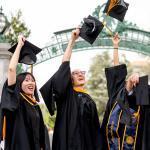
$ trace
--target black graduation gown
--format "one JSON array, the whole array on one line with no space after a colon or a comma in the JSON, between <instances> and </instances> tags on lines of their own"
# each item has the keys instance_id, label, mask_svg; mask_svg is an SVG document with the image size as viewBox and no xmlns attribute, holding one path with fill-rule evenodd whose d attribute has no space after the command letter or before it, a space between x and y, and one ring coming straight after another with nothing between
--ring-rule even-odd
<instances>
[{"instance_id":1,"label":"black graduation gown","mask_svg":"<svg viewBox=\"0 0 150 150\"><path fill-rule=\"evenodd\" d=\"M103 133L103 150L108 150L107 132L106 128L108 124L108 120L110 120L110 114L114 108L113 107L115 103L119 103L117 102L117 98L119 91L121 91L125 85L125 80L127 73L126 65L122 64L124 65L115 66L110 68L106 68L105 70L107 82L107 86L109 99L107 104L103 120L101 129ZM149 150L148 148L146 149L142 149L142 146L145 144L149 144L143 140L144 133L143 130L149 130L149 129L144 127L145 125L150 123L150 116L149 118L145 118L145 108L142 106L140 106L140 117L136 132L137 132L135 145L134 150ZM118 133L120 138L121 144L120 144L121 146L124 142L122 143L123 139L126 143L130 144L134 142L135 141L127 141L127 139L124 135L125 130L125 126L127 126L127 123L125 123L121 122L121 121L123 117L123 112L120 120L119 122ZM133 94L130 96L129 97L126 93L125 98L125 100L128 101L129 105L129 109L130 108L136 111L137 111L139 107L136 104L136 98L135 94ZM129 116L125 116L124 119L127 119L128 117ZM146 134L144 135L150 136L150 134L148 134L145 132ZM125 150L133 150L129 148ZM116 149L114 150L118 150L120 149ZM148 139L148 137L145 138ZM122 149L122 147L119 148ZM130 139L132 138L127 138ZM150 140L150 137L149 138Z\"/></svg>"},{"instance_id":2,"label":"black graduation gown","mask_svg":"<svg viewBox=\"0 0 150 150\"><path fill-rule=\"evenodd\" d=\"M143 145L142 143L142 150L150 150L150 106L144 106L145 115L144 122L143 136L142 141ZM148 89L149 93L149 103L150 101L150 84L149 87L149 91Z\"/></svg>"},{"instance_id":3,"label":"black graduation gown","mask_svg":"<svg viewBox=\"0 0 150 150\"><path fill-rule=\"evenodd\" d=\"M46 142L45 137L45 128L41 111L39 106L38 105L34 106L30 104L25 100L22 98L18 92L18 88L16 85L18 84L16 84L12 86L7 86L7 80L4 85L1 100L0 108L1 114L0 113L1 118L0 123L0 135L2 135L3 118L6 116L6 133L5 146L5 150L40 150L41 146L45 150L49 150L49 147Z\"/></svg>"},{"instance_id":4,"label":"black graduation gown","mask_svg":"<svg viewBox=\"0 0 150 150\"><path fill-rule=\"evenodd\" d=\"M62 63L62 64L58 70L52 77L40 90L41 93L48 108L50 113L53 114L54 108L54 102L56 102L57 108L57 113L55 125L54 130L53 140L52 147L53 150L100 150L101 148L101 134L99 121L95 102L94 102L88 94L83 93L74 91L72 83L71 76L70 66L68 61Z\"/></svg>"}]
</instances>

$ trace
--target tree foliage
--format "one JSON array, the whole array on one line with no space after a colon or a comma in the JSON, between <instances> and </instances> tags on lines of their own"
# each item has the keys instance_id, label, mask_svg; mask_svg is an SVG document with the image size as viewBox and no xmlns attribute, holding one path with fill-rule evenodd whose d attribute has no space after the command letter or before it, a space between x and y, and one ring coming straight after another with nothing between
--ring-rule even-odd
<instances>
[{"instance_id":1,"label":"tree foliage","mask_svg":"<svg viewBox=\"0 0 150 150\"><path fill-rule=\"evenodd\" d=\"M18 10L17 14L15 15L11 15L11 18L9 22L10 22L10 26L8 32L6 32L6 38L11 45L15 45L13 44L17 43L17 39L19 34L23 34L26 38L27 37L29 36L31 32L27 27L25 23L22 18L22 14L21 10Z\"/></svg>"},{"instance_id":2,"label":"tree foliage","mask_svg":"<svg viewBox=\"0 0 150 150\"><path fill-rule=\"evenodd\" d=\"M18 64L17 66L17 70L16 71L17 75L23 72L24 70L22 66L22 64Z\"/></svg>"},{"instance_id":3,"label":"tree foliage","mask_svg":"<svg viewBox=\"0 0 150 150\"><path fill-rule=\"evenodd\" d=\"M134 28L138 29L138 26L137 25L132 23L133 22L129 22L125 20L123 22L119 22L119 20L115 29L115 32L117 32L121 35L127 28Z\"/></svg>"},{"instance_id":4,"label":"tree foliage","mask_svg":"<svg viewBox=\"0 0 150 150\"><path fill-rule=\"evenodd\" d=\"M7 39L11 46L15 44L16 43L17 43L18 36L19 34L23 34L26 38L29 37L29 36L31 32L27 27L25 23L22 19L23 16L22 15L21 9L20 11L19 9L16 15L12 15L10 20L9 23L10 25L8 30L5 34L5 38ZM22 73L24 71L25 71L22 65L23 64L18 64L17 67L17 74Z\"/></svg>"},{"instance_id":5,"label":"tree foliage","mask_svg":"<svg viewBox=\"0 0 150 150\"><path fill-rule=\"evenodd\" d=\"M106 103L108 98L107 97L106 80L104 70L104 68L109 67L111 64L111 62L109 54L106 52L105 52L100 55L96 55L92 60L92 63L89 70L88 77L87 88L89 92L89 93L95 101L97 106L99 117L100 115L100 120L104 112Z\"/></svg>"},{"instance_id":6,"label":"tree foliage","mask_svg":"<svg viewBox=\"0 0 150 150\"><path fill-rule=\"evenodd\" d=\"M112 57L111 57L109 52L108 51L104 51L104 52L92 58L92 62L89 69L88 76L87 88L89 92L89 93L96 103L99 117L100 121L102 121L103 115L105 110L106 104L108 100L107 89L106 85L105 68L112 66L113 66L113 62ZM140 76L145 75L149 75L150 78L150 71L149 67L150 65L150 61L144 62L144 67L140 66L137 66L133 65L133 62L131 62L127 59L125 55L120 55L120 64L126 64L127 66L127 73L128 71L127 78L133 73L138 72L139 72Z\"/></svg>"},{"instance_id":7,"label":"tree foliage","mask_svg":"<svg viewBox=\"0 0 150 150\"><path fill-rule=\"evenodd\" d=\"M50 114L45 104L40 104L40 108L41 108L44 120L45 123L47 127L53 129L54 127L56 117L56 113L54 116L50 116Z\"/></svg>"},{"instance_id":8,"label":"tree foliage","mask_svg":"<svg viewBox=\"0 0 150 150\"><path fill-rule=\"evenodd\" d=\"M111 56L110 55L108 51L105 51L101 54L97 55L94 57L93 57L88 74L88 77L87 88L89 92L89 93L92 97L96 103L99 117L100 121L102 121L103 116L105 109L108 98L106 83L105 70L105 68L109 67L113 65L113 61ZM126 58L125 56L121 56L122 58L120 63L125 63L128 67L129 62ZM132 70L132 69L130 66L128 69L128 73L131 74Z\"/></svg>"}]
</instances>

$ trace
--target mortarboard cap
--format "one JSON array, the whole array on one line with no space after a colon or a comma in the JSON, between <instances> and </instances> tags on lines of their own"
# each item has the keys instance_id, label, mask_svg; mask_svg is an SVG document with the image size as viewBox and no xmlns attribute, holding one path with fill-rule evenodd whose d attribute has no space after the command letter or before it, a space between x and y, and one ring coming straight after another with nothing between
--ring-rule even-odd
<instances>
[{"instance_id":1,"label":"mortarboard cap","mask_svg":"<svg viewBox=\"0 0 150 150\"><path fill-rule=\"evenodd\" d=\"M30 65L35 63L37 59L36 57L36 53L37 55L42 49L34 45L28 41L26 40L24 43L24 44L21 50L19 59L19 63L22 63ZM14 53L18 43L15 44L15 45L11 47L8 51L11 51L9 52Z\"/></svg>"},{"instance_id":2,"label":"mortarboard cap","mask_svg":"<svg viewBox=\"0 0 150 150\"><path fill-rule=\"evenodd\" d=\"M139 78L139 83L136 87L135 89L136 93L136 104L139 105L149 105L149 95L148 90L149 92L148 81L148 76L144 76Z\"/></svg>"},{"instance_id":3,"label":"mortarboard cap","mask_svg":"<svg viewBox=\"0 0 150 150\"><path fill-rule=\"evenodd\" d=\"M99 20L89 15L87 18L84 18L84 22L80 30L80 34L79 35L85 40L91 44L93 44L93 43L96 39L99 34L102 30L104 26Z\"/></svg>"},{"instance_id":4,"label":"mortarboard cap","mask_svg":"<svg viewBox=\"0 0 150 150\"><path fill-rule=\"evenodd\" d=\"M108 13L106 14L114 18L115 18L120 21L122 22L124 19L126 12L128 9L129 4L125 2L123 1L125 0L108 0L108 3L107 1L106 6L104 10L104 13Z\"/></svg>"}]
</instances>

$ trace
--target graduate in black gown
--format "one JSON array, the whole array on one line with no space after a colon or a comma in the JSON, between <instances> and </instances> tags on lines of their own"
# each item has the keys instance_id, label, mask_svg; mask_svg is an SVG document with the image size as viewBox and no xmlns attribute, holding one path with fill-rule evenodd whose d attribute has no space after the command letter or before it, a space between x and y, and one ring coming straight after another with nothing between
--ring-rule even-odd
<instances>
[{"instance_id":1,"label":"graduate in black gown","mask_svg":"<svg viewBox=\"0 0 150 150\"><path fill-rule=\"evenodd\" d=\"M37 91L36 84L34 76L30 73L28 72L22 73L16 76L16 69L18 62L20 54L21 49L24 45L25 39L23 36L19 36L18 39L18 43L15 51L10 61L10 62L8 70L8 78L6 82L4 84L1 98L0 109L0 137L1 141L5 135L5 139L4 150L49 150L49 146L46 139L46 131L42 115L40 108L38 104L39 99Z\"/></svg>"},{"instance_id":2,"label":"graduate in black gown","mask_svg":"<svg viewBox=\"0 0 150 150\"><path fill-rule=\"evenodd\" d=\"M71 39L70 39L67 47L63 57L62 63L58 70L43 86L40 90L42 95L51 115L55 114L54 113L55 107L55 102L57 107L57 113L54 131L52 147L53 150L101 150L101 136L100 125L98 117L96 105L95 103L85 89L85 71L78 69L71 72L70 67L70 60L72 52L72 49L75 43L75 40L78 38L80 30L77 29L72 31L71 35Z\"/></svg>"},{"instance_id":3,"label":"graduate in black gown","mask_svg":"<svg viewBox=\"0 0 150 150\"><path fill-rule=\"evenodd\" d=\"M144 104L146 100L150 101L150 88L147 83L140 83L140 79L137 73L132 74L126 81L127 69L125 64L119 65L118 48L119 43L120 39L117 33L113 41L114 45L114 67L106 68L105 70L107 82L108 93L109 99L106 108L103 120L101 129L103 133L103 150L150 150L150 142L148 142L150 138L150 131L148 127L150 123L150 115L149 102ZM142 94L146 91L147 96ZM142 102L138 103L138 101L139 100ZM141 89L138 87L141 86Z\"/></svg>"}]
</instances>

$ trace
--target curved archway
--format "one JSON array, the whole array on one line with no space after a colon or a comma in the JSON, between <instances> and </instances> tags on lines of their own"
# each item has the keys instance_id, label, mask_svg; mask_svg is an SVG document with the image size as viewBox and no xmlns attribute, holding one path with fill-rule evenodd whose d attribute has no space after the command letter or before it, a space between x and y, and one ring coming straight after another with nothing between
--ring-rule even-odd
<instances>
[{"instance_id":1,"label":"curved archway","mask_svg":"<svg viewBox=\"0 0 150 150\"><path fill-rule=\"evenodd\" d=\"M137 52L150 56L150 32L145 31L137 29L131 28L126 28L121 34L121 40L119 49L121 50L125 50L130 51ZM50 59L57 57L63 54L67 46L69 38L70 38L72 29L66 29L68 30L64 30L56 32L55 32L53 37L51 39L49 46L44 47L42 51L37 56L37 62L35 65L39 64ZM109 36L101 37L101 35L100 34L92 46L91 44L90 44L85 41L81 38L80 38L77 40L73 50L73 52L88 50L99 49L108 49L108 50L113 48L112 45L111 37Z\"/></svg>"}]
</instances>

